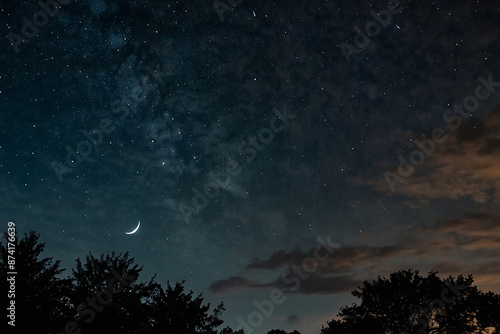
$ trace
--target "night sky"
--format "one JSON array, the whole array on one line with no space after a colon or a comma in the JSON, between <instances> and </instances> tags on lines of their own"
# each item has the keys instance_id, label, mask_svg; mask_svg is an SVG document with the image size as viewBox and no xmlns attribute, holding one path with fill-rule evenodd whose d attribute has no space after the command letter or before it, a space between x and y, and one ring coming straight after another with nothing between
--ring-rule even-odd
<instances>
[{"instance_id":1,"label":"night sky","mask_svg":"<svg viewBox=\"0 0 500 334\"><path fill-rule=\"evenodd\" d=\"M499 1L299 1L177 1L61 0L58 10L52 4L44 9L35 1L2 1L0 16L2 35L0 58L0 222L6 232L8 221L15 221L19 235L35 230L46 244L43 256L61 260L68 276L78 257L128 251L144 269L138 280L149 280L156 272L159 283L180 281L213 305L224 302L223 325L238 329L238 317L245 320L277 288L286 297L254 332L262 334L273 328L315 333L339 312L340 307L356 301L349 293L363 282L401 270L439 271L441 277L472 274L481 290L500 292L500 88ZM292 268L305 268L308 272L294 273Z\"/></svg>"}]
</instances>

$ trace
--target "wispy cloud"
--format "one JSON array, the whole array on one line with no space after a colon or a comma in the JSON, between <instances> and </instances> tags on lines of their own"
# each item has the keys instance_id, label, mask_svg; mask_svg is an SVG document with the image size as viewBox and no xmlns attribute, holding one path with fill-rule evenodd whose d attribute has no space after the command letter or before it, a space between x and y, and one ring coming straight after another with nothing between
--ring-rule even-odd
<instances>
[{"instance_id":1,"label":"wispy cloud","mask_svg":"<svg viewBox=\"0 0 500 334\"><path fill-rule=\"evenodd\" d=\"M246 268L249 273L258 270L277 272L279 276L274 280L262 282L251 282L240 276L217 281L211 285L212 293L225 294L239 293L244 289L278 288L287 293L312 294L332 294L343 293L354 290L362 281L375 279L379 275L383 276L395 271L411 268L424 271L437 270L444 275L473 274L477 282L487 289L500 289L500 275L496 269L500 261L500 213L473 213L457 218L446 218L438 220L432 227L406 227L401 234L397 244L381 246L349 246L336 249L324 261L318 262L317 270L308 273L304 270L301 277L294 268L303 268L304 259L313 257L315 249L304 252L297 248L292 251L280 250L273 253L266 259L251 259Z\"/></svg>"},{"instance_id":2,"label":"wispy cloud","mask_svg":"<svg viewBox=\"0 0 500 334\"><path fill-rule=\"evenodd\" d=\"M435 152L426 159L425 163L417 168L413 174L397 185L397 193L424 200L442 198L458 199L465 196L478 203L495 202L500 201L500 151L500 107L492 111L478 125L468 124L463 124L455 131L448 131L446 140L442 143L436 144ZM389 192L386 180L382 177L374 181L368 181L378 191ZM462 118L461 122L465 122Z\"/></svg>"}]
</instances>

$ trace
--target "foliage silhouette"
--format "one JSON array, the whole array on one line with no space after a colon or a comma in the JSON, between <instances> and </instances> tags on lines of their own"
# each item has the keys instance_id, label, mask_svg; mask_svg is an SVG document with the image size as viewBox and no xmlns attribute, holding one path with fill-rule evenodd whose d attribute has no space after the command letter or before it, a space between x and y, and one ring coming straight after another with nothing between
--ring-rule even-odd
<instances>
[{"instance_id":1,"label":"foliage silhouette","mask_svg":"<svg viewBox=\"0 0 500 334\"><path fill-rule=\"evenodd\" d=\"M155 286L152 279L147 283L138 283L137 279L143 268L133 264L134 259L129 257L128 253L116 255L113 251L112 255L101 255L98 259L89 253L84 264L78 258L76 268L72 270L72 289L70 297L74 311L74 318L84 333L108 333L116 331L123 333L138 333L146 330L149 319L147 307L144 303L150 296Z\"/></svg>"},{"instance_id":2,"label":"foliage silhouette","mask_svg":"<svg viewBox=\"0 0 500 334\"><path fill-rule=\"evenodd\" d=\"M216 307L211 315L209 314L210 304L203 305L202 293L193 299L193 290L186 294L184 291L183 282L172 286L167 281L167 286L164 290L159 284L155 284L155 288L151 296L150 310L149 312L151 328L149 333L153 334L162 333L180 333L193 334L197 333L212 334L217 334L215 328L219 327L224 322L218 318L224 309L222 303Z\"/></svg>"},{"instance_id":3,"label":"foliage silhouette","mask_svg":"<svg viewBox=\"0 0 500 334\"><path fill-rule=\"evenodd\" d=\"M235 331L229 327L225 327L225 328L221 330L219 334L244 334L246 333L242 330Z\"/></svg>"},{"instance_id":4,"label":"foliage silhouette","mask_svg":"<svg viewBox=\"0 0 500 334\"><path fill-rule=\"evenodd\" d=\"M193 299L193 292L184 293L183 282L172 287L168 282L166 290L152 278L146 283L137 282L141 269L127 253L95 256L89 253L84 262L77 258L75 268L70 276L64 279L59 277L65 269L60 269L60 261L53 262L52 258L39 259L45 245L38 242L39 234L31 232L16 243L16 331L24 333L30 332L94 334L123 333L186 333L218 334L216 328L224 323L219 317L224 309L222 303L209 314L210 304L204 306L202 294ZM7 243L0 243L1 285L3 291L8 291L7 279L8 248ZM220 334L244 334L227 328L220 330Z\"/></svg>"},{"instance_id":5,"label":"foliage silhouette","mask_svg":"<svg viewBox=\"0 0 500 334\"><path fill-rule=\"evenodd\" d=\"M40 235L32 231L19 240L17 233L14 238L15 253L13 253L15 260L15 299L16 318L15 323L16 329L23 333L27 332L34 327L45 332L54 331L64 326L65 318L70 312L68 295L71 288L71 280L56 278L65 270L60 268L60 261L55 261L51 258L39 258L46 244L37 242ZM7 279L8 249L8 234L4 233L5 244L0 242L0 287L3 294L9 291ZM7 310L6 298L3 304Z\"/></svg>"},{"instance_id":6,"label":"foliage silhouette","mask_svg":"<svg viewBox=\"0 0 500 334\"><path fill-rule=\"evenodd\" d=\"M29 332L95 334L119 332L149 334L171 333L192 334L244 334L242 330L234 331L228 327L218 330L224 322L219 318L225 309L222 303L210 311L210 304L204 305L202 293L195 297L193 291L184 292L184 281L171 285L169 281L164 289L154 278L146 282L138 282L142 270L127 253L101 255L95 258L91 253L82 261L76 258L76 265L68 278L60 278L65 269L60 268L60 261L40 257L46 244L38 242L40 235L31 231L15 243L16 274L16 330L23 333ZM425 277L420 276L418 271L407 270L392 273L388 279L379 277L371 283L366 281L351 294L361 300L361 304L342 307L337 319L327 322L327 326L321 329L321 334L385 333L400 334L428 333L437 334L476 333L500 333L500 295L491 292L483 293L474 285L472 276L440 279L433 270ZM0 247L0 288L7 292L8 245L1 242ZM274 328L267 334L301 334L296 331L290 333ZM6 241L9 235L3 234Z\"/></svg>"},{"instance_id":7,"label":"foliage silhouette","mask_svg":"<svg viewBox=\"0 0 500 334\"><path fill-rule=\"evenodd\" d=\"M460 274L456 279L450 276L442 281L434 270L429 272L427 277L420 276L418 271L407 270L392 273L389 279L379 277L371 283L365 281L362 286L352 292L353 296L361 299L361 304L343 307L338 315L339 319L335 319L327 323L327 327L322 327L321 334L371 333L375 334L390 333L396 334L431 333L439 334L478 333L495 326L498 333L498 318L499 296L492 293L485 294L479 291L473 284L472 276L465 278Z\"/></svg>"}]
</instances>

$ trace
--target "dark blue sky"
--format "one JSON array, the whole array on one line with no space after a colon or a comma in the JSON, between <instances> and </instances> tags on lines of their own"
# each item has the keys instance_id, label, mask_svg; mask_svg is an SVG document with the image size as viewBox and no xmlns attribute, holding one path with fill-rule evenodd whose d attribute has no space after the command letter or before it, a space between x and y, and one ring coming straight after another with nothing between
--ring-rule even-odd
<instances>
[{"instance_id":1,"label":"dark blue sky","mask_svg":"<svg viewBox=\"0 0 500 334\"><path fill-rule=\"evenodd\" d=\"M155 272L159 282L187 280L185 285L214 304L225 301L224 324L237 329L239 317L249 322L258 303L269 298L274 288L286 296L254 331L259 334L274 328L315 333L338 313L340 306L354 302L349 293L363 281L403 269L437 270L444 275L473 274L480 289L499 291L500 239L499 170L500 95L498 3L493 1L401 1L397 3L363 1L261 2L237 1L70 1L43 9L35 1L1 4L2 50L0 54L0 222L15 221L20 234L35 230L46 244L45 255L61 259L64 267L71 268L79 256L127 250L144 268L142 280L148 280ZM315 253L319 238L336 246ZM310 273L301 275L288 270L309 265ZM141 221L141 226L134 235L125 235Z\"/></svg>"}]
</instances>

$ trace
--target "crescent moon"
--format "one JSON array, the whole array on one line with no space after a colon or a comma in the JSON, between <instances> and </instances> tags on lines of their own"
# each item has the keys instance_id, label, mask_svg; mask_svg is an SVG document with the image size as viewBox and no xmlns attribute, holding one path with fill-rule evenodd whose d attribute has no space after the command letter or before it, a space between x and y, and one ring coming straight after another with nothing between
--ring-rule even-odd
<instances>
[{"instance_id":1,"label":"crescent moon","mask_svg":"<svg viewBox=\"0 0 500 334\"><path fill-rule=\"evenodd\" d=\"M140 226L140 221L139 221L137 226L133 231L129 232L126 232L124 233L128 235L136 233Z\"/></svg>"}]
</instances>

